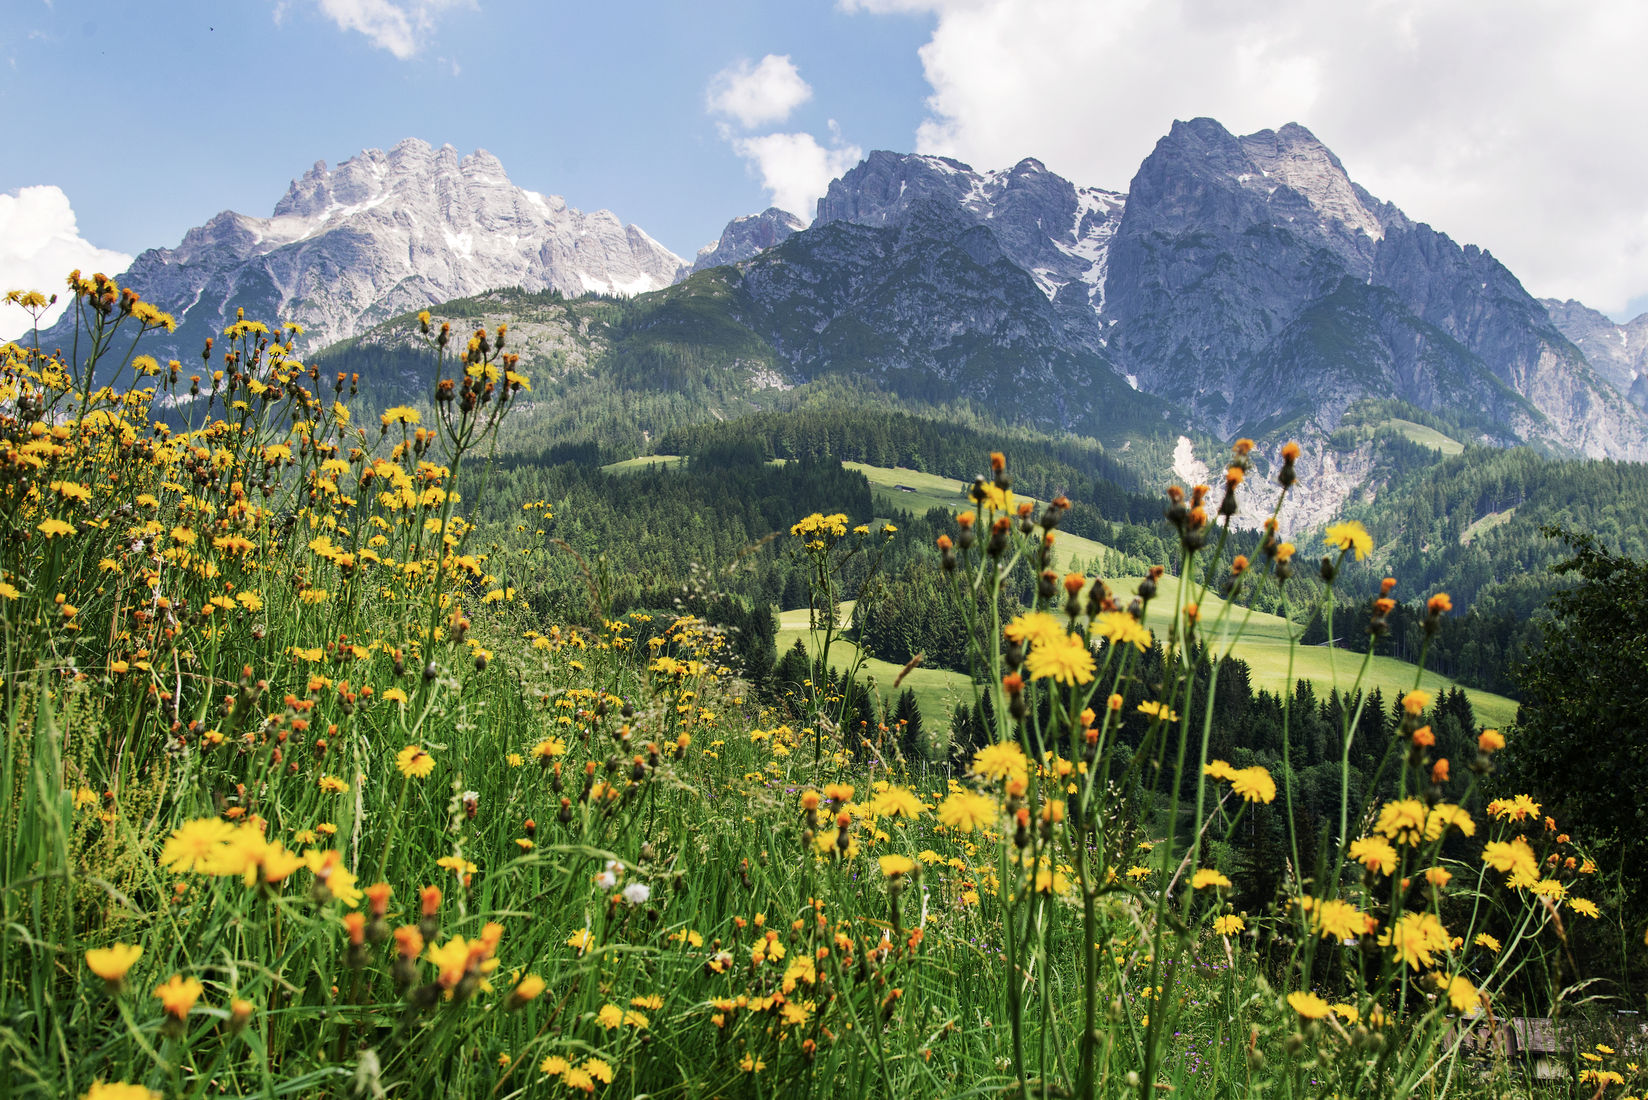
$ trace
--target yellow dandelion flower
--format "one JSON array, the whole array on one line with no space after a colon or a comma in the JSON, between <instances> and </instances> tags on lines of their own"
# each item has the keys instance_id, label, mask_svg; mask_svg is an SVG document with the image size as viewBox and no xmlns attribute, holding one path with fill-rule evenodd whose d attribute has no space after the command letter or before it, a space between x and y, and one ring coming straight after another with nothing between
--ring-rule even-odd
<instances>
[{"instance_id":1,"label":"yellow dandelion flower","mask_svg":"<svg viewBox=\"0 0 1648 1100\"><path fill-rule=\"evenodd\" d=\"M1033 680L1050 679L1067 686L1081 685L1091 682L1094 677L1095 661L1087 642L1078 634L1064 634L1059 639L1044 641L1032 648L1024 664Z\"/></svg>"},{"instance_id":2,"label":"yellow dandelion flower","mask_svg":"<svg viewBox=\"0 0 1648 1100\"><path fill-rule=\"evenodd\" d=\"M990 745L975 752L972 767L975 774L985 778L998 779L1026 775L1028 762L1021 748L1015 743L1003 742Z\"/></svg>"},{"instance_id":3,"label":"yellow dandelion flower","mask_svg":"<svg viewBox=\"0 0 1648 1100\"><path fill-rule=\"evenodd\" d=\"M199 981L192 978L186 979L179 974L173 976L155 989L154 996L160 1000L164 1011L178 1020L185 1017L204 991L204 986Z\"/></svg>"},{"instance_id":4,"label":"yellow dandelion flower","mask_svg":"<svg viewBox=\"0 0 1648 1100\"><path fill-rule=\"evenodd\" d=\"M901 854L889 854L879 857L878 862L883 875L890 878L897 876L908 875L914 872L916 866L915 862L908 857Z\"/></svg>"},{"instance_id":5,"label":"yellow dandelion flower","mask_svg":"<svg viewBox=\"0 0 1648 1100\"><path fill-rule=\"evenodd\" d=\"M1252 803L1270 803L1275 799L1277 791L1276 785L1268 770L1261 766L1255 765L1234 772L1231 779L1233 791L1246 801Z\"/></svg>"},{"instance_id":6,"label":"yellow dandelion flower","mask_svg":"<svg viewBox=\"0 0 1648 1100\"><path fill-rule=\"evenodd\" d=\"M919 817L923 811L923 805L919 797L903 787L890 786L872 800L872 808L875 815L905 819L914 819Z\"/></svg>"},{"instance_id":7,"label":"yellow dandelion flower","mask_svg":"<svg viewBox=\"0 0 1648 1100\"><path fill-rule=\"evenodd\" d=\"M989 828L996 823L1000 815L1000 808L992 798L966 791L959 791L945 799L939 806L937 812L940 823L964 833L970 833L977 829Z\"/></svg>"},{"instance_id":8,"label":"yellow dandelion flower","mask_svg":"<svg viewBox=\"0 0 1648 1100\"><path fill-rule=\"evenodd\" d=\"M1201 889L1209 887L1224 888L1232 885L1231 880L1218 870L1210 868L1199 868L1192 877L1191 884L1193 889Z\"/></svg>"},{"instance_id":9,"label":"yellow dandelion flower","mask_svg":"<svg viewBox=\"0 0 1648 1100\"><path fill-rule=\"evenodd\" d=\"M145 1086L121 1082L105 1082L96 1079L87 1091L80 1096L80 1100L162 1100L162 1093L150 1089Z\"/></svg>"},{"instance_id":10,"label":"yellow dandelion flower","mask_svg":"<svg viewBox=\"0 0 1648 1100\"><path fill-rule=\"evenodd\" d=\"M89 969L99 977L108 982L118 982L122 980L131 967L143 953L142 947L117 943L110 947L88 950L85 954L85 961Z\"/></svg>"},{"instance_id":11,"label":"yellow dandelion flower","mask_svg":"<svg viewBox=\"0 0 1648 1100\"><path fill-rule=\"evenodd\" d=\"M433 757L420 746L407 746L397 754L396 765L401 774L407 778L425 778L433 771L435 764Z\"/></svg>"},{"instance_id":12,"label":"yellow dandelion flower","mask_svg":"<svg viewBox=\"0 0 1648 1100\"><path fill-rule=\"evenodd\" d=\"M1435 953L1446 953L1451 948L1451 940L1439 919L1433 913L1418 913L1409 911L1402 914L1379 938L1379 945L1392 947L1400 960L1414 970L1433 966Z\"/></svg>"},{"instance_id":13,"label":"yellow dandelion flower","mask_svg":"<svg viewBox=\"0 0 1648 1100\"><path fill-rule=\"evenodd\" d=\"M1287 1003L1300 1016L1310 1020L1322 1019L1332 1011L1330 1004L1323 998L1313 993L1295 991L1288 994Z\"/></svg>"},{"instance_id":14,"label":"yellow dandelion flower","mask_svg":"<svg viewBox=\"0 0 1648 1100\"><path fill-rule=\"evenodd\" d=\"M1350 858L1362 863L1366 867L1387 876L1393 872L1397 862L1397 852L1384 837L1364 837L1352 842L1349 851Z\"/></svg>"},{"instance_id":15,"label":"yellow dandelion flower","mask_svg":"<svg viewBox=\"0 0 1648 1100\"><path fill-rule=\"evenodd\" d=\"M1373 540L1362 524L1356 521L1347 521L1331 525L1326 529L1324 540L1328 545L1343 551L1353 552L1356 561L1364 560L1373 548Z\"/></svg>"}]
</instances>

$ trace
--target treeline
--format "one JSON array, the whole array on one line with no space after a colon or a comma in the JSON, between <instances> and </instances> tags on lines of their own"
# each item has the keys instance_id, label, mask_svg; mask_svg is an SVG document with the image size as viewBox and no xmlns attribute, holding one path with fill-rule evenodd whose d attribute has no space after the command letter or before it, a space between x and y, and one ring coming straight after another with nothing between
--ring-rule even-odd
<instances>
[{"instance_id":1,"label":"treeline","mask_svg":"<svg viewBox=\"0 0 1648 1100\"><path fill-rule=\"evenodd\" d=\"M1407 591L1448 591L1457 606L1474 606L1486 613L1526 617L1542 606L1558 585L1549 568L1564 556L1563 549L1539 532L1540 525L1554 523L1591 533L1601 544L1633 558L1648 555L1648 528L1641 521L1648 504L1648 483L1641 464L1607 460L1553 460L1526 448L1497 449L1472 446L1457 456L1438 459L1433 451L1424 464L1397 464L1395 477L1372 500L1350 504L1345 514L1366 524L1379 551L1370 562L1347 568L1346 579L1369 591L1382 575L1396 576ZM1388 447L1388 453L1398 456L1403 448Z\"/></svg>"}]
</instances>

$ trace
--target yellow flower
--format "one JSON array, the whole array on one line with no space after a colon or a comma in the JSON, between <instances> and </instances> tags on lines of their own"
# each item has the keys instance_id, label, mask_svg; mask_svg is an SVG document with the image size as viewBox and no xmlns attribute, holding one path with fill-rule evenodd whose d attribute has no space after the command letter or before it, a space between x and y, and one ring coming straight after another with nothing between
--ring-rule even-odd
<instances>
[{"instance_id":1,"label":"yellow flower","mask_svg":"<svg viewBox=\"0 0 1648 1100\"><path fill-rule=\"evenodd\" d=\"M911 874L915 869L916 863L908 857L900 854L889 854L879 857L879 866L884 876L891 877Z\"/></svg>"},{"instance_id":2,"label":"yellow flower","mask_svg":"<svg viewBox=\"0 0 1648 1100\"><path fill-rule=\"evenodd\" d=\"M609 1003L602 1006L598 1012L596 1018L597 1023L605 1029L609 1030L617 1028L622 1025L624 1013L620 1007Z\"/></svg>"},{"instance_id":3,"label":"yellow flower","mask_svg":"<svg viewBox=\"0 0 1648 1100\"><path fill-rule=\"evenodd\" d=\"M1540 803L1534 802L1527 794L1519 794L1510 799L1497 799L1490 802L1487 808L1490 815L1500 820L1512 820L1520 822L1530 817L1538 817L1540 810Z\"/></svg>"},{"instance_id":4,"label":"yellow flower","mask_svg":"<svg viewBox=\"0 0 1648 1100\"><path fill-rule=\"evenodd\" d=\"M1364 837L1352 842L1349 852L1351 858L1361 863L1370 870L1375 870L1388 877L1393 871L1397 862L1397 853L1388 841L1381 837Z\"/></svg>"},{"instance_id":5,"label":"yellow flower","mask_svg":"<svg viewBox=\"0 0 1648 1100\"><path fill-rule=\"evenodd\" d=\"M1483 947L1491 952L1496 954L1501 950L1502 946L1499 940L1495 937L1487 933L1479 933L1475 938L1474 942L1478 946Z\"/></svg>"},{"instance_id":6,"label":"yellow flower","mask_svg":"<svg viewBox=\"0 0 1648 1100\"><path fill-rule=\"evenodd\" d=\"M896 786L890 786L876 796L872 803L872 809L876 815L908 819L914 819L921 815L923 808L921 801L912 791Z\"/></svg>"},{"instance_id":7,"label":"yellow flower","mask_svg":"<svg viewBox=\"0 0 1648 1100\"><path fill-rule=\"evenodd\" d=\"M1268 770L1261 766L1255 765L1235 772L1232 777L1232 789L1246 801L1252 803L1270 803L1275 799L1277 791L1276 785Z\"/></svg>"},{"instance_id":8,"label":"yellow flower","mask_svg":"<svg viewBox=\"0 0 1648 1100\"><path fill-rule=\"evenodd\" d=\"M579 929L567 938L566 944L581 953L587 949L593 943L594 937L588 929Z\"/></svg>"},{"instance_id":9,"label":"yellow flower","mask_svg":"<svg viewBox=\"0 0 1648 1100\"><path fill-rule=\"evenodd\" d=\"M970 833L977 829L988 828L997 822L1000 812L996 802L985 796L965 791L959 791L947 798L939 805L937 813L941 823L965 833Z\"/></svg>"},{"instance_id":10,"label":"yellow flower","mask_svg":"<svg viewBox=\"0 0 1648 1100\"><path fill-rule=\"evenodd\" d=\"M117 943L107 948L88 950L85 954L86 964L95 974L108 982L115 983L121 981L131 967L143 953L143 949L139 946Z\"/></svg>"},{"instance_id":11,"label":"yellow flower","mask_svg":"<svg viewBox=\"0 0 1648 1100\"><path fill-rule=\"evenodd\" d=\"M1356 561L1364 560L1373 547L1372 538L1361 523L1352 520L1331 525L1325 531L1324 542L1343 551L1353 551Z\"/></svg>"},{"instance_id":12,"label":"yellow flower","mask_svg":"<svg viewBox=\"0 0 1648 1100\"><path fill-rule=\"evenodd\" d=\"M1323 1019L1333 1010L1326 1000L1316 994L1296 991L1288 994L1287 1003L1302 1017L1312 1020Z\"/></svg>"},{"instance_id":13,"label":"yellow flower","mask_svg":"<svg viewBox=\"0 0 1648 1100\"><path fill-rule=\"evenodd\" d=\"M0 582L0 595L7 599L14 600L20 598L21 593L19 589L10 583Z\"/></svg>"},{"instance_id":14,"label":"yellow flower","mask_svg":"<svg viewBox=\"0 0 1648 1100\"><path fill-rule=\"evenodd\" d=\"M528 1002L537 998L546 987L545 979L534 973L529 973L521 978L512 992L511 997L521 1003Z\"/></svg>"},{"instance_id":15,"label":"yellow flower","mask_svg":"<svg viewBox=\"0 0 1648 1100\"><path fill-rule=\"evenodd\" d=\"M1410 911L1405 913L1379 937L1379 945L1393 947L1399 959L1414 970L1433 965L1433 953L1449 951L1451 940L1439 919L1433 913L1418 913Z\"/></svg>"},{"instance_id":16,"label":"yellow flower","mask_svg":"<svg viewBox=\"0 0 1648 1100\"><path fill-rule=\"evenodd\" d=\"M1004 627L1004 635L1028 649L1045 643L1058 641L1065 637L1066 631L1061 622L1048 612L1036 611L1019 615Z\"/></svg>"},{"instance_id":17,"label":"yellow flower","mask_svg":"<svg viewBox=\"0 0 1648 1100\"><path fill-rule=\"evenodd\" d=\"M319 789L324 792L331 793L342 793L348 791L349 787L347 782L337 777L328 774L321 777L318 782Z\"/></svg>"},{"instance_id":18,"label":"yellow flower","mask_svg":"<svg viewBox=\"0 0 1648 1100\"><path fill-rule=\"evenodd\" d=\"M141 1085L125 1083L106 1083L100 1080L95 1080L86 1093L81 1094L80 1100L162 1100L162 1094Z\"/></svg>"},{"instance_id":19,"label":"yellow flower","mask_svg":"<svg viewBox=\"0 0 1648 1100\"><path fill-rule=\"evenodd\" d=\"M1425 836L1427 840L1438 840L1449 827L1457 829L1463 836L1469 837L1475 834L1475 824L1468 811L1459 806L1446 803L1438 803L1430 809L1426 821Z\"/></svg>"},{"instance_id":20,"label":"yellow flower","mask_svg":"<svg viewBox=\"0 0 1648 1100\"><path fill-rule=\"evenodd\" d=\"M1214 922L1213 929L1216 934L1227 936L1237 934L1245 930L1245 923L1242 917L1233 914L1219 916Z\"/></svg>"},{"instance_id":21,"label":"yellow flower","mask_svg":"<svg viewBox=\"0 0 1648 1100\"><path fill-rule=\"evenodd\" d=\"M405 778L425 778L433 771L435 764L433 757L420 746L407 746L397 754L396 766Z\"/></svg>"},{"instance_id":22,"label":"yellow flower","mask_svg":"<svg viewBox=\"0 0 1648 1100\"><path fill-rule=\"evenodd\" d=\"M1356 938L1368 931L1368 918L1352 904L1340 899L1318 902L1314 899L1307 898L1312 925L1321 938L1340 941Z\"/></svg>"},{"instance_id":23,"label":"yellow flower","mask_svg":"<svg viewBox=\"0 0 1648 1100\"><path fill-rule=\"evenodd\" d=\"M416 425L421 423L421 414L415 409L409 406L395 406L381 413L380 420L382 427L386 429L390 426L397 423L408 425Z\"/></svg>"},{"instance_id":24,"label":"yellow flower","mask_svg":"<svg viewBox=\"0 0 1648 1100\"><path fill-rule=\"evenodd\" d=\"M48 540L61 536L66 536L75 533L76 529L74 525L65 521L54 518L50 518L41 522L37 528Z\"/></svg>"},{"instance_id":25,"label":"yellow flower","mask_svg":"<svg viewBox=\"0 0 1648 1100\"><path fill-rule=\"evenodd\" d=\"M175 872L200 872L214 875L228 852L228 842L234 833L234 827L219 818L204 818L188 822L173 831L163 847L160 857L161 865Z\"/></svg>"},{"instance_id":26,"label":"yellow flower","mask_svg":"<svg viewBox=\"0 0 1648 1100\"><path fill-rule=\"evenodd\" d=\"M1475 986L1465 976L1455 975L1448 979L1446 985L1446 992L1453 1009L1460 1014L1469 1014L1475 1012L1480 1006L1480 996Z\"/></svg>"},{"instance_id":27,"label":"yellow flower","mask_svg":"<svg viewBox=\"0 0 1648 1100\"><path fill-rule=\"evenodd\" d=\"M1193 875L1191 883L1193 889L1201 889L1209 887L1222 888L1232 886L1231 881L1223 874L1215 869L1207 868L1200 868Z\"/></svg>"},{"instance_id":28,"label":"yellow flower","mask_svg":"<svg viewBox=\"0 0 1648 1100\"><path fill-rule=\"evenodd\" d=\"M1086 641L1078 634L1067 634L1056 640L1043 641L1032 648L1024 664L1034 680L1050 678L1067 686L1086 684L1094 679L1095 661Z\"/></svg>"},{"instance_id":29,"label":"yellow flower","mask_svg":"<svg viewBox=\"0 0 1648 1100\"><path fill-rule=\"evenodd\" d=\"M450 990L459 984L474 963L477 967L486 954L485 945L479 940L470 941L461 936L455 936L445 944L438 946L432 944L426 949L425 958L438 969L437 982L442 988Z\"/></svg>"},{"instance_id":30,"label":"yellow flower","mask_svg":"<svg viewBox=\"0 0 1648 1100\"><path fill-rule=\"evenodd\" d=\"M1137 711L1153 719L1159 719L1164 722L1170 723L1177 722L1179 718L1178 713L1164 704L1156 701L1147 701L1138 704Z\"/></svg>"},{"instance_id":31,"label":"yellow flower","mask_svg":"<svg viewBox=\"0 0 1648 1100\"><path fill-rule=\"evenodd\" d=\"M1025 775L1027 770L1027 760L1021 748L1015 743L1003 742L990 745L975 752L972 765L974 773L985 778L996 779Z\"/></svg>"},{"instance_id":32,"label":"yellow flower","mask_svg":"<svg viewBox=\"0 0 1648 1100\"><path fill-rule=\"evenodd\" d=\"M1535 855L1525 839L1519 836L1508 842L1490 841L1485 845L1482 856L1483 861L1496 870L1510 874L1514 878L1532 880L1538 876L1538 863Z\"/></svg>"},{"instance_id":33,"label":"yellow flower","mask_svg":"<svg viewBox=\"0 0 1648 1100\"><path fill-rule=\"evenodd\" d=\"M1382 808L1375 827L1377 831L1396 843L1416 847L1424 837L1427 815L1425 804L1414 797L1388 803Z\"/></svg>"},{"instance_id":34,"label":"yellow flower","mask_svg":"<svg viewBox=\"0 0 1648 1100\"><path fill-rule=\"evenodd\" d=\"M599 1058L589 1058L578 1067L592 1078L605 1084L611 1084L613 1072L609 1063Z\"/></svg>"},{"instance_id":35,"label":"yellow flower","mask_svg":"<svg viewBox=\"0 0 1648 1100\"><path fill-rule=\"evenodd\" d=\"M1141 652L1148 649L1152 641L1152 632L1126 611L1101 612L1089 628L1092 634L1106 639L1113 644L1132 644Z\"/></svg>"},{"instance_id":36,"label":"yellow flower","mask_svg":"<svg viewBox=\"0 0 1648 1100\"><path fill-rule=\"evenodd\" d=\"M1586 899L1578 898L1570 898L1567 903L1575 912L1593 919L1600 918L1599 908L1592 902Z\"/></svg>"},{"instance_id":37,"label":"yellow flower","mask_svg":"<svg viewBox=\"0 0 1648 1100\"><path fill-rule=\"evenodd\" d=\"M155 989L154 996L160 999L165 1012L180 1020L185 1017L205 989L201 983L193 978L185 979L179 973Z\"/></svg>"},{"instance_id":38,"label":"yellow flower","mask_svg":"<svg viewBox=\"0 0 1648 1100\"><path fill-rule=\"evenodd\" d=\"M381 698L386 702L392 702L405 703L409 700L405 691L399 688L390 688L381 693Z\"/></svg>"}]
</instances>

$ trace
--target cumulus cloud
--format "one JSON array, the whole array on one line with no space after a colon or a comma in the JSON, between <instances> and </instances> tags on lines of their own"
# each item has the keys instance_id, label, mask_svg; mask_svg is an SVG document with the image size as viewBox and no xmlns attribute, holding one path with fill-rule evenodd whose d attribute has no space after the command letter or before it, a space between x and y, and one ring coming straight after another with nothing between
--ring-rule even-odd
<instances>
[{"instance_id":1,"label":"cumulus cloud","mask_svg":"<svg viewBox=\"0 0 1648 1100\"><path fill-rule=\"evenodd\" d=\"M1536 295L1578 298L1612 312L1648 292L1648 145L1638 140L1640 104L1648 101L1648 6L1629 0L1558 6L1539 0L1489 0L1452 4L1415 0L1325 6L1306 0L1235 5L1213 0L839 0L849 10L929 13L937 22L919 56L933 93L915 141L919 151L951 155L985 169L1035 156L1078 183L1122 189L1173 120L1210 115L1238 134L1299 121L1335 150L1358 183L1458 240L1490 248Z\"/></svg>"},{"instance_id":2,"label":"cumulus cloud","mask_svg":"<svg viewBox=\"0 0 1648 1100\"><path fill-rule=\"evenodd\" d=\"M863 159L862 148L842 142L832 120L832 145L823 146L809 133L778 133L733 139L733 147L761 176L763 185L769 193L771 205L795 214L809 223L815 214L817 201L826 191L830 182Z\"/></svg>"},{"instance_id":3,"label":"cumulus cloud","mask_svg":"<svg viewBox=\"0 0 1648 1100\"><path fill-rule=\"evenodd\" d=\"M711 79L707 93L707 106L712 113L732 117L747 129L782 122L797 107L811 97L812 89L800 75L790 56L769 54L753 66L746 58L720 72Z\"/></svg>"},{"instance_id":4,"label":"cumulus cloud","mask_svg":"<svg viewBox=\"0 0 1648 1100\"><path fill-rule=\"evenodd\" d=\"M364 34L376 47L386 50L402 61L417 55L431 36L438 16L454 7L473 7L473 0L318 0L320 11L341 29ZM278 4L275 11L277 23L284 14L285 4Z\"/></svg>"},{"instance_id":5,"label":"cumulus cloud","mask_svg":"<svg viewBox=\"0 0 1648 1100\"><path fill-rule=\"evenodd\" d=\"M42 327L58 318L69 302L63 279L76 267L89 274L97 270L114 276L126 270L133 257L95 246L80 236L74 211L66 194L55 185L25 186L11 193L0 194L0 295L13 290L37 290L49 297L56 292L59 302L42 317ZM32 323L31 316L18 306L0 303L0 339L15 339L27 331Z\"/></svg>"}]
</instances>

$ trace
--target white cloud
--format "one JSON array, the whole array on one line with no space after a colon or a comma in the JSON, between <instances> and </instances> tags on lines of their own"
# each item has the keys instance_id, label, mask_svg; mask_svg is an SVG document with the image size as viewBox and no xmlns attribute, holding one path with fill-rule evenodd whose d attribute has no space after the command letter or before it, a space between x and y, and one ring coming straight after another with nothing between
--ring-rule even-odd
<instances>
[{"instance_id":1,"label":"white cloud","mask_svg":"<svg viewBox=\"0 0 1648 1100\"><path fill-rule=\"evenodd\" d=\"M811 97L812 91L788 55L768 55L754 66L746 59L717 73L710 81L707 93L707 105L710 112L733 117L746 129L781 122L797 107Z\"/></svg>"},{"instance_id":2,"label":"white cloud","mask_svg":"<svg viewBox=\"0 0 1648 1100\"><path fill-rule=\"evenodd\" d=\"M1217 0L839 0L847 10L926 12L936 16L935 30L919 54L932 92L916 146L989 169L1033 155L1078 183L1122 189L1173 119L1212 116L1237 133L1301 122L1338 154L1358 183L1460 241L1488 247L1538 296L1578 297L1595 307L1615 311L1648 292L1648 143L1639 140L1641 103L1648 102L1648 7L1637 0L1600 0L1578 5L1532 0L1385 0L1326 6L1307 0L1235 5Z\"/></svg>"},{"instance_id":3,"label":"white cloud","mask_svg":"<svg viewBox=\"0 0 1648 1100\"><path fill-rule=\"evenodd\" d=\"M56 319L69 304L64 278L77 267L88 275L97 270L114 276L126 270L133 257L98 247L80 237L74 212L66 194L54 185L25 186L12 193L0 194L0 295L13 290L37 290L49 297L57 293L59 302L42 317L42 328ZM27 331L32 323L30 315L18 306L0 303L0 339L15 339Z\"/></svg>"},{"instance_id":4,"label":"white cloud","mask_svg":"<svg viewBox=\"0 0 1648 1100\"><path fill-rule=\"evenodd\" d=\"M473 0L318 0L320 11L341 29L362 33L377 47L385 50L402 60L408 60L419 53L433 32L437 16L454 7L473 7ZM276 6L277 23L284 14L284 3Z\"/></svg>"},{"instance_id":5,"label":"white cloud","mask_svg":"<svg viewBox=\"0 0 1648 1100\"><path fill-rule=\"evenodd\" d=\"M830 182L863 159L863 150L856 146L842 143L832 121L832 146L824 147L809 133L779 133L733 139L733 148L759 171L772 205L795 214L809 223L816 213L817 200L825 193Z\"/></svg>"}]
</instances>

